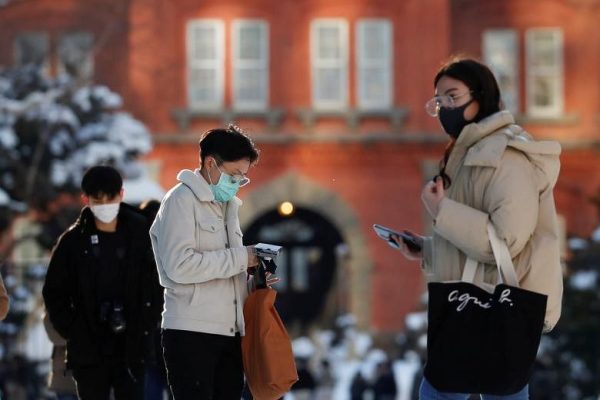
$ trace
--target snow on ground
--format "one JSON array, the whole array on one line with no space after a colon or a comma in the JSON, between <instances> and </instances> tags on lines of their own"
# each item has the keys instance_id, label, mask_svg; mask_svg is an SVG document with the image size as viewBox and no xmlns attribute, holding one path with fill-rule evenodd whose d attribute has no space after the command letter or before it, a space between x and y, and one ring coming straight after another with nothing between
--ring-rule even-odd
<instances>
[{"instance_id":1,"label":"snow on ground","mask_svg":"<svg viewBox=\"0 0 600 400\"><path fill-rule=\"evenodd\" d=\"M10 199L8 195L4 190L0 189L0 206L5 206L9 204L10 200Z\"/></svg>"}]
</instances>

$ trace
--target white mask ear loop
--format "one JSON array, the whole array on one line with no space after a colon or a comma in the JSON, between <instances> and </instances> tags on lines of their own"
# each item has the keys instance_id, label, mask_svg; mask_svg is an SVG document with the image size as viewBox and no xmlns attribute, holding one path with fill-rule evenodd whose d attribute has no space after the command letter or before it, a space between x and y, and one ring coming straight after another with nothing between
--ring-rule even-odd
<instances>
[{"instance_id":1,"label":"white mask ear loop","mask_svg":"<svg viewBox=\"0 0 600 400\"><path fill-rule=\"evenodd\" d=\"M208 179L210 184L211 185L215 185L212 182L212 180L211 175L209 170L207 170ZM213 159L214 163L215 167L216 165L216 159L215 161L214 157L210 157ZM219 171L220 172L219 168L217 166L217 168Z\"/></svg>"}]
</instances>

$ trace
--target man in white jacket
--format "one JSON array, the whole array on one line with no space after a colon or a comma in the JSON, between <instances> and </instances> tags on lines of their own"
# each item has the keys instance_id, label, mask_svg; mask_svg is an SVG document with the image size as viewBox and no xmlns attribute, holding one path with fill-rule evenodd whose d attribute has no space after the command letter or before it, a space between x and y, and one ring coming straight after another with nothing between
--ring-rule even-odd
<instances>
[{"instance_id":1,"label":"man in white jacket","mask_svg":"<svg viewBox=\"0 0 600 400\"><path fill-rule=\"evenodd\" d=\"M248 294L247 269L258 264L253 246L244 247L237 212L242 202L235 196L240 187L248 184L247 171L258 160L258 151L250 138L231 124L228 129L215 129L207 131L200 141L200 170L182 170L177 177L179 183L166 194L150 231L151 240L161 284L165 289L165 301L162 322L162 341L169 385L175 400L217 399L222 400L240 400L244 381L241 353L241 338L244 334L243 304Z\"/></svg>"}]
</instances>

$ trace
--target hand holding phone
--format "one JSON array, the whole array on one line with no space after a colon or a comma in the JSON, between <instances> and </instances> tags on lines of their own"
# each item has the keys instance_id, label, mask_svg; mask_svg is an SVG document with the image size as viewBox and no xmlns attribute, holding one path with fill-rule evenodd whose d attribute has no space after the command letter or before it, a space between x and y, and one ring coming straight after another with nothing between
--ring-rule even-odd
<instances>
[{"instance_id":1,"label":"hand holding phone","mask_svg":"<svg viewBox=\"0 0 600 400\"><path fill-rule=\"evenodd\" d=\"M416 253L420 252L422 249L421 245L414 236L404 232L399 232L383 226L378 224L374 224L373 228L378 236L384 240L392 247L396 249L400 248L399 244L395 238L396 237L402 240L406 245L411 252Z\"/></svg>"}]
</instances>

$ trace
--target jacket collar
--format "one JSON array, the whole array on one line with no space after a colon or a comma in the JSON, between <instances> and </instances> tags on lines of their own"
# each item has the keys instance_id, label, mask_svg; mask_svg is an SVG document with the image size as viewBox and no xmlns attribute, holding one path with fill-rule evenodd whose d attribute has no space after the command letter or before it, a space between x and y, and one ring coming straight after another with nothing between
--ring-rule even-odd
<instances>
[{"instance_id":1,"label":"jacket collar","mask_svg":"<svg viewBox=\"0 0 600 400\"><path fill-rule=\"evenodd\" d=\"M446 167L446 172L453 180L461 164L470 165L487 165L486 161L482 164L467 164L467 157L469 157L477 150L473 150L474 145L491 134L499 129L515 122L509 111L501 111L491 115L476 123L472 123L466 126L462 131L455 143ZM499 152L499 157L503 153L504 147L493 150ZM481 155L482 160L486 160L486 155Z\"/></svg>"},{"instance_id":2,"label":"jacket collar","mask_svg":"<svg viewBox=\"0 0 600 400\"><path fill-rule=\"evenodd\" d=\"M455 146L467 148L480 141L480 140L501 128L515 123L514 119L511 113L506 110L502 110L487 117L476 123L472 123L466 126L461 133L458 138Z\"/></svg>"},{"instance_id":3,"label":"jacket collar","mask_svg":"<svg viewBox=\"0 0 600 400\"><path fill-rule=\"evenodd\" d=\"M561 152L561 145L554 141L536 141L519 126L514 124L514 120L508 111L503 111L489 117L467 130L467 127L461 134L467 133L466 138L462 142L462 148L466 153L464 162L465 166L497 167L500 163L506 148L509 147L517 150L524 154L543 174L552 186L556 183L560 169L560 163L559 156Z\"/></svg>"},{"instance_id":4,"label":"jacket collar","mask_svg":"<svg viewBox=\"0 0 600 400\"><path fill-rule=\"evenodd\" d=\"M215 199L208 183L200 174L199 168L194 171L184 169L178 173L177 177L178 181L188 187L199 201L206 202L213 202ZM230 200L239 206L243 203L237 196Z\"/></svg>"}]
</instances>

